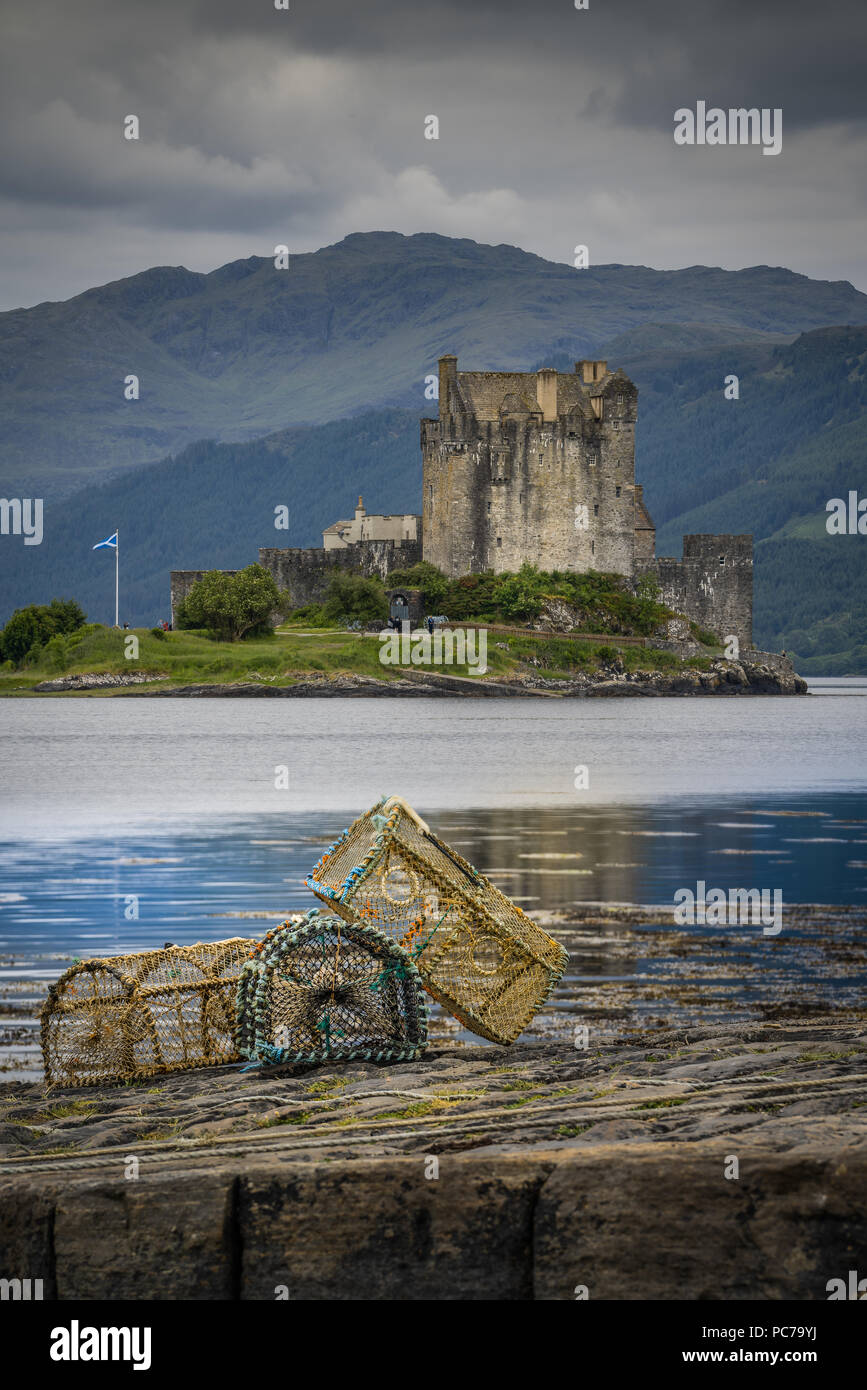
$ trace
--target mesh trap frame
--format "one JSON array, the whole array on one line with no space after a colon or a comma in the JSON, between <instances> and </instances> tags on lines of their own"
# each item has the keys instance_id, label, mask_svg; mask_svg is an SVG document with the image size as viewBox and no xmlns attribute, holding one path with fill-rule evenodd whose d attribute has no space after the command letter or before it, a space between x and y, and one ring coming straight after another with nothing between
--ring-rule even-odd
<instances>
[{"instance_id":1,"label":"mesh trap frame","mask_svg":"<svg viewBox=\"0 0 867 1390\"><path fill-rule=\"evenodd\" d=\"M41 1039L46 1081L51 1085L97 1085L138 1079L183 1069L222 1064L239 1060L235 1036L235 992L238 975L256 941L240 937L221 942L193 944L76 963L51 986L41 1013Z\"/></svg>"},{"instance_id":2,"label":"mesh trap frame","mask_svg":"<svg viewBox=\"0 0 867 1390\"><path fill-rule=\"evenodd\" d=\"M244 967L237 985L237 1041L242 1054L259 1063L320 1063L356 1059L391 1061L418 1059L427 1044L427 1003L418 970L407 953L391 938L371 926L350 922L340 916L314 910L300 927L289 923L268 934Z\"/></svg>"},{"instance_id":3,"label":"mesh trap frame","mask_svg":"<svg viewBox=\"0 0 867 1390\"><path fill-rule=\"evenodd\" d=\"M503 1044L514 1042L544 1002L565 970L569 955L467 861L437 837L401 797L385 798L353 823L321 858L306 881L309 888L345 919L369 922L392 936L414 958L426 990L474 1033Z\"/></svg>"}]
</instances>

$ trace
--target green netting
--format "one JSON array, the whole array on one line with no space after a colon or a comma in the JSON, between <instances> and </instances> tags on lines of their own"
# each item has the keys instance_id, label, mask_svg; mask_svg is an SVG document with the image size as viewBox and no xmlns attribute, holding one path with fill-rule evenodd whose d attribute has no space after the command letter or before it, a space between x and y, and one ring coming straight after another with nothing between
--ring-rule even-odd
<instances>
[{"instance_id":1,"label":"green netting","mask_svg":"<svg viewBox=\"0 0 867 1390\"><path fill-rule=\"evenodd\" d=\"M347 922L340 916L314 910L300 928L288 923L267 935L241 973L237 990L238 1046L243 1055L256 1062L329 1062L354 1059L389 1061L418 1058L427 1043L427 1006L419 974L410 956L392 939L370 926Z\"/></svg>"}]
</instances>

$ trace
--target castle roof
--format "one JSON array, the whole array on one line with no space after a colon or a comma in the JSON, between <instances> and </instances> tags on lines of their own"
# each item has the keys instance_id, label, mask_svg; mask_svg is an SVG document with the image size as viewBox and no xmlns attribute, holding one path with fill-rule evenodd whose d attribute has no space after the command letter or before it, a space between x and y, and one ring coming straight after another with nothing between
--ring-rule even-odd
<instances>
[{"instance_id":1,"label":"castle roof","mask_svg":"<svg viewBox=\"0 0 867 1390\"><path fill-rule=\"evenodd\" d=\"M588 394L592 397L597 397L603 394L609 386L614 383L615 378L619 378L621 383L632 384L623 369L619 368L614 371L606 371L604 375L601 379L590 384L588 390Z\"/></svg>"},{"instance_id":2,"label":"castle roof","mask_svg":"<svg viewBox=\"0 0 867 1390\"><path fill-rule=\"evenodd\" d=\"M539 413L539 374L535 372L458 372L449 383L449 412L453 414L471 414L481 421L496 421L504 415L533 415ZM592 414L591 399L604 394L616 379L629 387L632 383L621 369L611 372L605 369L599 379L585 382L581 373L557 372L556 377L556 407L558 416L581 412Z\"/></svg>"},{"instance_id":3,"label":"castle roof","mask_svg":"<svg viewBox=\"0 0 867 1390\"><path fill-rule=\"evenodd\" d=\"M525 415L538 414L540 409L538 402L533 394L529 399L523 392L507 392L500 404L499 410L500 414L518 414Z\"/></svg>"}]
</instances>

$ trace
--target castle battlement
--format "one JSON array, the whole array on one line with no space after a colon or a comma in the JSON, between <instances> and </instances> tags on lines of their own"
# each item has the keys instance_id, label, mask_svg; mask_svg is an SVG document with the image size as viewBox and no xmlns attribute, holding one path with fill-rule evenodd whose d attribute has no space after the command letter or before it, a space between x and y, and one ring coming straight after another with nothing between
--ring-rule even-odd
<instances>
[{"instance_id":1,"label":"castle battlement","mask_svg":"<svg viewBox=\"0 0 867 1390\"><path fill-rule=\"evenodd\" d=\"M621 369L610 370L606 360L582 359L571 373L544 367L535 372L460 372L454 354L439 358L439 416L420 420L423 461L422 557L453 577L480 571L516 571L527 561L545 570L615 572L630 578L651 572L659 580L666 602L721 635L737 634L743 646L752 643L752 536L685 536L683 559L655 560L655 526L634 473L638 389Z\"/></svg>"},{"instance_id":2,"label":"castle battlement","mask_svg":"<svg viewBox=\"0 0 867 1390\"><path fill-rule=\"evenodd\" d=\"M637 415L637 388L621 369L610 371L606 361L581 360L572 374L545 367L536 372L458 372L456 357L449 355L439 360L439 417L421 421L423 464L423 556L452 576L489 569L499 572L517 569L527 560L547 569L615 571L631 576L635 571L636 527L641 531L639 549L642 562L653 555L653 524L634 477L634 432Z\"/></svg>"}]
</instances>

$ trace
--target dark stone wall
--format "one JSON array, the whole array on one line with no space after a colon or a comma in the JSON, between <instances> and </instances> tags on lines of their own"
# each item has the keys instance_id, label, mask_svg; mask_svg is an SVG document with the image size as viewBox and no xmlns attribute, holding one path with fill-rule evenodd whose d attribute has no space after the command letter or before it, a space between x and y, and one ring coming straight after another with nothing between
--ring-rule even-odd
<instances>
[{"instance_id":1,"label":"dark stone wall","mask_svg":"<svg viewBox=\"0 0 867 1390\"><path fill-rule=\"evenodd\" d=\"M752 646L753 568L753 535L690 535L683 538L683 558L661 557L644 569L645 573L654 574L660 585L664 602L718 635L721 639L731 635L737 636L742 651Z\"/></svg>"},{"instance_id":2,"label":"dark stone wall","mask_svg":"<svg viewBox=\"0 0 867 1390\"><path fill-rule=\"evenodd\" d=\"M846 1277L867 1240L867 1154L852 1143L843 1159L819 1139L781 1153L747 1147L740 1181L725 1182L720 1142L558 1145L443 1154L441 1180L425 1182L423 1154L317 1162L248 1157L202 1158L200 1170L143 1171L140 1181L126 1181L108 1172L17 1175L0 1181L0 1220L6 1273L42 1278L50 1300L275 1300L285 1289L292 1301L571 1301L582 1285L592 1299L738 1301L759 1296L772 1302L826 1300L829 1277Z\"/></svg>"},{"instance_id":3,"label":"dark stone wall","mask_svg":"<svg viewBox=\"0 0 867 1390\"><path fill-rule=\"evenodd\" d=\"M417 541L398 544L391 540L361 542L345 549L261 548L258 562L272 574L279 587L289 589L293 607L321 601L333 574L339 571L359 572L367 576L378 576L384 580L392 570L410 568L421 560L421 546Z\"/></svg>"}]
</instances>

